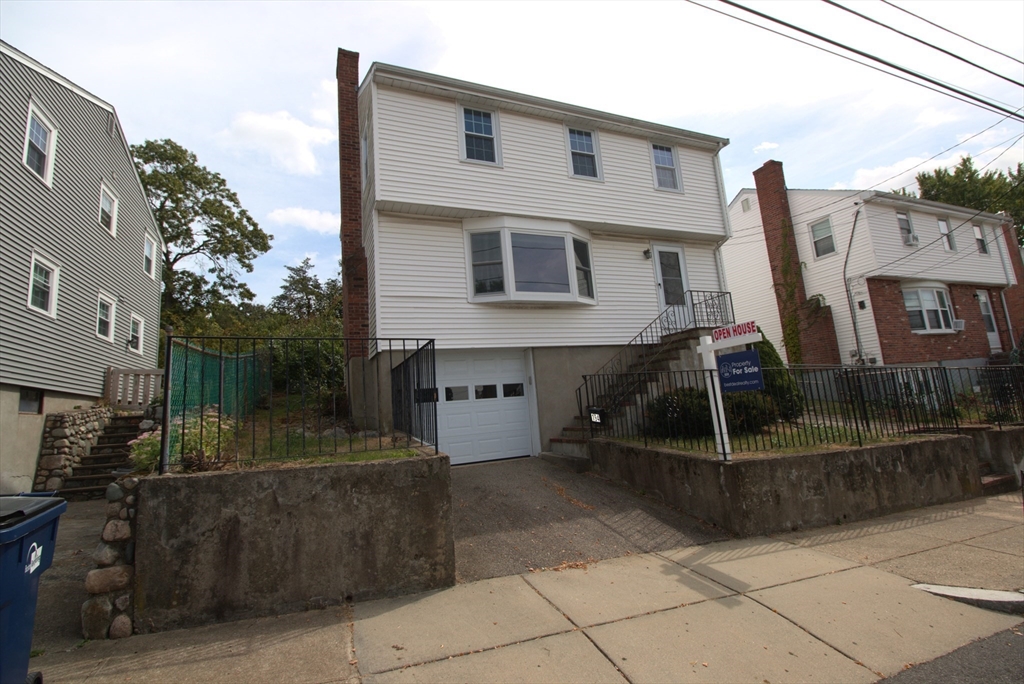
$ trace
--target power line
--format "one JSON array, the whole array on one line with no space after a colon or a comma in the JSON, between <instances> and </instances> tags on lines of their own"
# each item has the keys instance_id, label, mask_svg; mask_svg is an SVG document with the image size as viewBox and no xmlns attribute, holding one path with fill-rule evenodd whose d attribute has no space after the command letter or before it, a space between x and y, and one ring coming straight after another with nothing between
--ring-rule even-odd
<instances>
[{"instance_id":1,"label":"power line","mask_svg":"<svg viewBox=\"0 0 1024 684\"><path fill-rule=\"evenodd\" d=\"M907 82L993 113L1006 113L1003 109L994 105L979 104L978 102L963 98L946 91L886 70L871 64L859 61L851 57L815 44L770 28L700 3L695 0L685 0L691 4L757 28L761 29L846 60Z\"/></svg>"},{"instance_id":2,"label":"power line","mask_svg":"<svg viewBox=\"0 0 1024 684\"><path fill-rule=\"evenodd\" d=\"M1017 81L1012 79L969 60L952 52L910 34L904 32L894 27L842 5L832 0L821 0L827 4L854 15L864 20L872 23L945 54L1017 86L1024 87L1024 82Z\"/></svg>"},{"instance_id":3,"label":"power line","mask_svg":"<svg viewBox=\"0 0 1024 684\"><path fill-rule=\"evenodd\" d=\"M767 20L781 25L858 55L915 77L932 84L953 92L961 96L1024 121L1024 116L1019 115L1011 109L1007 109L984 98L973 95L953 85L944 83L933 78L858 49L851 47L790 23L737 3L732 0L718 0L723 3Z\"/></svg>"},{"instance_id":4,"label":"power line","mask_svg":"<svg viewBox=\"0 0 1024 684\"><path fill-rule=\"evenodd\" d=\"M970 141L1004 122L1010 116L1004 116L1000 120L955 144L913 166L861 190L850 190L850 192L859 192L871 190L909 172ZM845 201L849 196L844 196L837 199L807 211L791 215L791 219L818 212L827 207ZM982 155L1008 141L1004 141L981 152L978 156ZM732 235L760 228L760 226L738 230ZM991 164L998 159L1001 154L986 164L984 168ZM1024 110L1023 106L1016 111ZM906 185L902 188L911 187Z\"/></svg>"},{"instance_id":5,"label":"power line","mask_svg":"<svg viewBox=\"0 0 1024 684\"><path fill-rule=\"evenodd\" d=\"M880 0L885 4L937 28L996 54L1012 60L1020 64L1024 65L1024 61L1012 56L999 51L953 31L899 6L887 0Z\"/></svg>"}]
</instances>

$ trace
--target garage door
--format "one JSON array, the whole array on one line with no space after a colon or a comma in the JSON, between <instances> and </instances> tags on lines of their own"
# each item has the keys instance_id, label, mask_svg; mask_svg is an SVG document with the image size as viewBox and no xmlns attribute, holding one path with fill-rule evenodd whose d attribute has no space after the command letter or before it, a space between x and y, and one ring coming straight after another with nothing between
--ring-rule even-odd
<instances>
[{"instance_id":1,"label":"garage door","mask_svg":"<svg viewBox=\"0 0 1024 684\"><path fill-rule=\"evenodd\" d=\"M437 362L439 395L438 411L439 449L450 455L452 464L459 464L530 455L531 437L530 414L526 380L525 356L523 350L475 350L471 351L437 351Z\"/></svg>"}]
</instances>

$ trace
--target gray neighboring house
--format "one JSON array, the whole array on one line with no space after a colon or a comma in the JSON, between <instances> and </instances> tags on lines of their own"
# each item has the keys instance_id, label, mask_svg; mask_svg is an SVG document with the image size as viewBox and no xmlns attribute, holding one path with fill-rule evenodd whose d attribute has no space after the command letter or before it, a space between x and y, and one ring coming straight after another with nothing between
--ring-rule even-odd
<instances>
[{"instance_id":1,"label":"gray neighboring house","mask_svg":"<svg viewBox=\"0 0 1024 684\"><path fill-rule=\"evenodd\" d=\"M103 396L106 368L155 368L157 364L163 242L146 199L114 107L7 44L0 41L0 332L0 494L31 490L46 414L91 406Z\"/></svg>"}]
</instances>

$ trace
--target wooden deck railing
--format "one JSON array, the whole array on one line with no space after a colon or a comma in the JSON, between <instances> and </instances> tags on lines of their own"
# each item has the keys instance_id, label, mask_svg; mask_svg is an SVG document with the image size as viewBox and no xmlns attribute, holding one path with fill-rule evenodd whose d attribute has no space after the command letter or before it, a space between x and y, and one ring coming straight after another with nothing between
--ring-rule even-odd
<instances>
[{"instance_id":1,"label":"wooden deck railing","mask_svg":"<svg viewBox=\"0 0 1024 684\"><path fill-rule=\"evenodd\" d=\"M148 406L151 400L161 392L164 373L163 369L140 369L107 367L106 397L110 406L114 408L143 409Z\"/></svg>"}]
</instances>

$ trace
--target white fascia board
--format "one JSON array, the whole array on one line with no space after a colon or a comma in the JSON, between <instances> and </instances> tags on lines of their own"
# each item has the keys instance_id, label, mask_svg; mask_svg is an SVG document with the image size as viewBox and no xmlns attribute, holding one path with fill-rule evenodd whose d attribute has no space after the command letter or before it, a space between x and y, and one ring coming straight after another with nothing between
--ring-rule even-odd
<instances>
[{"instance_id":1,"label":"white fascia board","mask_svg":"<svg viewBox=\"0 0 1024 684\"><path fill-rule=\"evenodd\" d=\"M0 54L6 55L72 91L91 102L112 113L114 112L113 106L94 95L26 55L4 41L0 41Z\"/></svg>"},{"instance_id":2,"label":"white fascia board","mask_svg":"<svg viewBox=\"0 0 1024 684\"><path fill-rule=\"evenodd\" d=\"M889 193L884 193L876 191L870 191L861 194L862 201L901 206L911 210L915 208L933 213L943 214L982 221L997 222L1001 223L1009 220L1006 216L999 214L994 214L986 212L981 212L969 208L916 198L906 197Z\"/></svg>"},{"instance_id":3,"label":"white fascia board","mask_svg":"<svg viewBox=\"0 0 1024 684\"><path fill-rule=\"evenodd\" d=\"M645 138L653 135L679 145L702 149L719 150L730 143L728 139L559 102L401 67L374 62L364 79L364 84L371 80L376 83L467 103L519 112L524 114L557 120L584 123L602 129Z\"/></svg>"}]
</instances>

